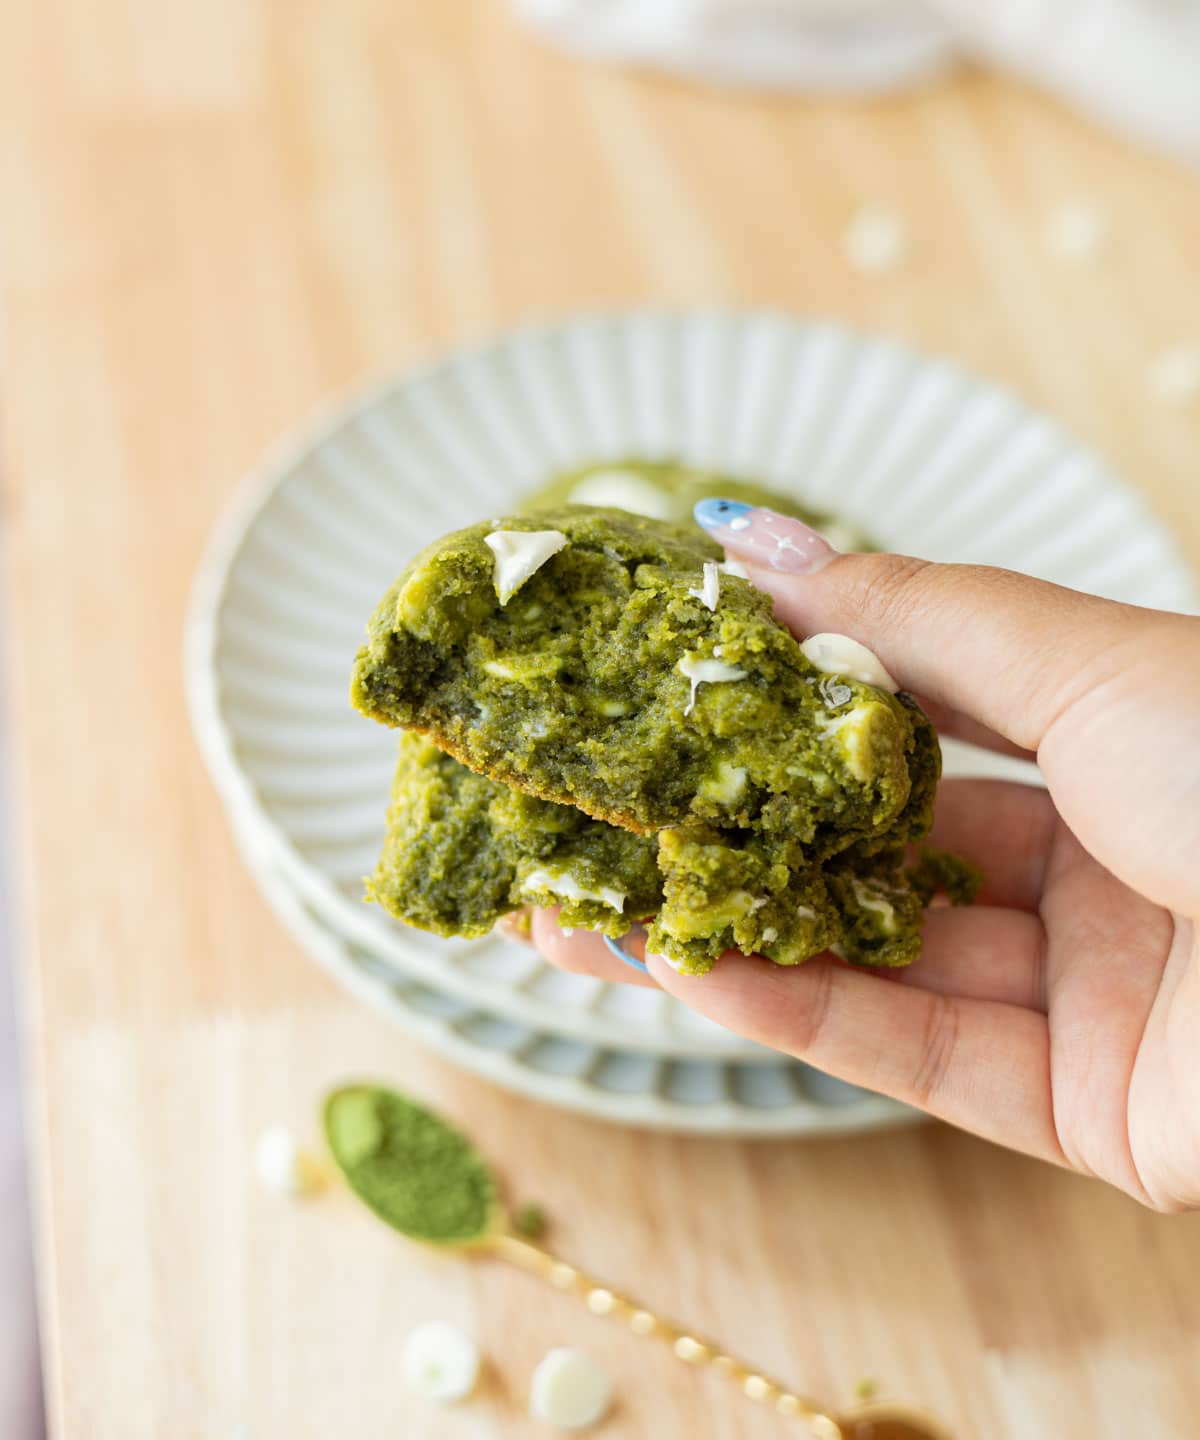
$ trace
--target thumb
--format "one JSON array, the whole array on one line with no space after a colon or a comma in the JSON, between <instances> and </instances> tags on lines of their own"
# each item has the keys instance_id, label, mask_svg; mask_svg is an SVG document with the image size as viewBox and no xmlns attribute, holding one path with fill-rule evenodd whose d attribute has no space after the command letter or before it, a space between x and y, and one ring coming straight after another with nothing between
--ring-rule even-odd
<instances>
[{"instance_id":1,"label":"thumb","mask_svg":"<svg viewBox=\"0 0 1200 1440\"><path fill-rule=\"evenodd\" d=\"M766 509L723 500L707 500L696 506L696 521L731 554L753 568L754 584L774 597L778 618L800 636L827 631L847 634L875 652L903 689L926 695L976 719L1023 749L1036 750L1049 731L1074 705L1125 668L1149 615L1166 623L1174 618L1125 606L997 568L933 563L891 554L839 554L811 526Z\"/></svg>"},{"instance_id":2,"label":"thumb","mask_svg":"<svg viewBox=\"0 0 1200 1440\"><path fill-rule=\"evenodd\" d=\"M1061 817L1101 864L1156 902L1192 914L1200 896L1195 857L1200 845L1200 621L1191 617L1121 605L996 568L937 564L894 555L840 555L816 532L795 519L728 501L709 499L696 507L697 520L747 567L756 586L773 596L779 619L800 636L829 631L847 634L875 652L899 685L964 713L1024 749L1034 750Z\"/></svg>"}]
</instances>

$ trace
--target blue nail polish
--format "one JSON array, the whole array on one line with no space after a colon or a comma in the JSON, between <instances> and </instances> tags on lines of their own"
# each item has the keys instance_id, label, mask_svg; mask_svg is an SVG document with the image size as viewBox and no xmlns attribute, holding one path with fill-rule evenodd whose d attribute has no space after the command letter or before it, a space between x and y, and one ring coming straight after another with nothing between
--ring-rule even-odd
<instances>
[{"instance_id":1,"label":"blue nail polish","mask_svg":"<svg viewBox=\"0 0 1200 1440\"><path fill-rule=\"evenodd\" d=\"M649 974L647 966L625 951L617 941L608 936L603 936L604 943L611 952L629 966L645 974Z\"/></svg>"},{"instance_id":2,"label":"blue nail polish","mask_svg":"<svg viewBox=\"0 0 1200 1440\"><path fill-rule=\"evenodd\" d=\"M703 528L707 530L722 528L745 529L748 522L744 519L754 507L744 503L722 498L707 498L696 503L693 512L695 521Z\"/></svg>"}]
</instances>

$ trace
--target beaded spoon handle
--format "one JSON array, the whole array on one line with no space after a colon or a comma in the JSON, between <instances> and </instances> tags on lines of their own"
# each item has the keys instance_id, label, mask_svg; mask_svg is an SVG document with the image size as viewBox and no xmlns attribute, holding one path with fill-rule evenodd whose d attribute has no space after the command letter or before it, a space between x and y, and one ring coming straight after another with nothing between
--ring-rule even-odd
<instances>
[{"instance_id":1,"label":"beaded spoon handle","mask_svg":"<svg viewBox=\"0 0 1200 1440\"><path fill-rule=\"evenodd\" d=\"M676 1357L692 1366L709 1366L736 1383L748 1398L772 1407L780 1414L807 1420L811 1434L819 1440L847 1440L847 1432L839 1421L810 1398L797 1393L748 1364L722 1351L719 1346L649 1311L627 1297L620 1295L531 1241L502 1230L486 1246L487 1251L542 1278L558 1290L577 1294L593 1314L612 1317L626 1324L635 1335L654 1338L669 1345Z\"/></svg>"}]
</instances>

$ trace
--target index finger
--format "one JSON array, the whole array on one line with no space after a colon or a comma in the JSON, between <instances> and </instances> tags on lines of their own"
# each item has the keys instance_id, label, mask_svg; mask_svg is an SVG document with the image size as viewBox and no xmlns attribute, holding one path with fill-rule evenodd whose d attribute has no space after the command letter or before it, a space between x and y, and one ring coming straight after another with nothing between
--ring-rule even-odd
<instances>
[{"instance_id":1,"label":"index finger","mask_svg":"<svg viewBox=\"0 0 1200 1440\"><path fill-rule=\"evenodd\" d=\"M904 689L921 693L970 717L1023 749L1035 751L1051 725L1078 701L1128 665L1130 647L1145 648L1144 622L1152 613L1091 596L1007 570L977 565L941 564L889 554L838 554L811 526L766 509L710 499L696 506L696 520L720 543L748 567L753 584L773 597L778 618L801 637L820 632L845 633L873 650Z\"/></svg>"},{"instance_id":2,"label":"index finger","mask_svg":"<svg viewBox=\"0 0 1200 1440\"><path fill-rule=\"evenodd\" d=\"M844 1081L891 1096L974 1133L1058 1164L1066 1164L1054 1123L1049 1078L1049 1028L1045 1015L1021 1006L898 985L881 975L842 965L825 956L787 970L728 952L704 978L680 975L661 957L647 955L649 970L660 986L700 1013L746 1037L810 1063Z\"/></svg>"}]
</instances>

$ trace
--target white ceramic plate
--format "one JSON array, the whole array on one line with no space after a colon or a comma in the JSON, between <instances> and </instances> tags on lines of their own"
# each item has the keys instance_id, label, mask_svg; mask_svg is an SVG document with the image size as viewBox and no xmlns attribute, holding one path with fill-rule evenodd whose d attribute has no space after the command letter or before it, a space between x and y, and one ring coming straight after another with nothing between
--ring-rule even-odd
<instances>
[{"instance_id":1,"label":"white ceramic plate","mask_svg":"<svg viewBox=\"0 0 1200 1440\"><path fill-rule=\"evenodd\" d=\"M429 1047L470 1071L515 1092L600 1119L666 1131L747 1136L825 1136L911 1124L925 1117L897 1102L845 1084L797 1062L779 1058L768 1066L715 1056L673 1056L599 1044L526 1025L406 975L341 934L255 849L253 838L239 834L239 844L264 897L294 939L346 988Z\"/></svg>"},{"instance_id":2,"label":"white ceramic plate","mask_svg":"<svg viewBox=\"0 0 1200 1440\"><path fill-rule=\"evenodd\" d=\"M500 942L446 943L394 923L359 897L380 842L396 738L349 709L349 667L376 599L415 550L448 529L506 510L559 469L628 455L671 456L752 476L846 515L895 550L1015 567L1080 588L1144 604L1189 610L1197 603L1191 577L1164 529L1100 461L1007 392L893 342L777 315L652 311L577 319L514 334L359 394L272 457L239 495L215 538L197 581L186 649L192 718L210 769L238 827L330 929L405 975L514 1023L595 1043L670 1054L771 1058L659 994L558 974L525 949ZM994 772L1000 762L956 746L947 770Z\"/></svg>"}]
</instances>

